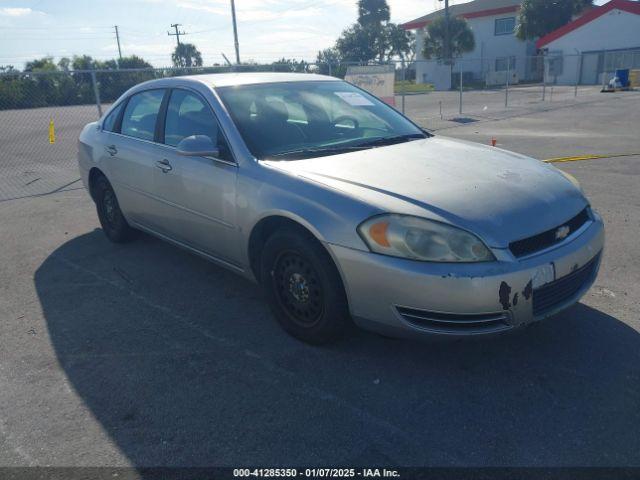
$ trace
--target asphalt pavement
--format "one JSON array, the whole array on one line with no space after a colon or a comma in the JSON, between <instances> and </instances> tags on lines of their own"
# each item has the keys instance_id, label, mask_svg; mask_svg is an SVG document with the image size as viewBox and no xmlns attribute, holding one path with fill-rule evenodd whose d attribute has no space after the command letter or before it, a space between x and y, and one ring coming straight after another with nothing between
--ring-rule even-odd
<instances>
[{"instance_id":1,"label":"asphalt pavement","mask_svg":"<svg viewBox=\"0 0 640 480\"><path fill-rule=\"evenodd\" d=\"M582 302L563 314L514 333L488 338L419 341L393 340L358 330L331 347L309 347L287 336L274 321L255 285L188 253L145 235L129 245L109 244L99 227L93 205L84 190L76 188L49 195L0 202L0 466L281 466L285 465L520 466L640 466L640 155L557 164L577 178L606 223L607 243L600 276ZM435 133L487 143L494 137L500 146L540 158L596 153L635 153L640 147L640 93L600 96L589 102L534 111L515 111L495 118L477 115L472 123L440 122Z\"/></svg>"}]
</instances>

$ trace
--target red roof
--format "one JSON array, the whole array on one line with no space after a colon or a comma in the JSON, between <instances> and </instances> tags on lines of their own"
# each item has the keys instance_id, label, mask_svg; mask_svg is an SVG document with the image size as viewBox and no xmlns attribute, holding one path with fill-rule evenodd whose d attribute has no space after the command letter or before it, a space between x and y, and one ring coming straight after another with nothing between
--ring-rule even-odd
<instances>
[{"instance_id":1,"label":"red roof","mask_svg":"<svg viewBox=\"0 0 640 480\"><path fill-rule=\"evenodd\" d=\"M536 48L541 48L548 44L565 35L596 19L612 10L616 9L640 15L640 2L627 0L612 0L599 8L594 8L575 20L555 30L540 38L536 43Z\"/></svg>"},{"instance_id":2,"label":"red roof","mask_svg":"<svg viewBox=\"0 0 640 480\"><path fill-rule=\"evenodd\" d=\"M520 0L475 0L471 2L451 6L450 10L452 17L460 17L468 19L502 14L516 12L520 9ZM418 29L430 24L436 18L442 15L445 10L441 9L401 25L402 29L409 30Z\"/></svg>"}]
</instances>

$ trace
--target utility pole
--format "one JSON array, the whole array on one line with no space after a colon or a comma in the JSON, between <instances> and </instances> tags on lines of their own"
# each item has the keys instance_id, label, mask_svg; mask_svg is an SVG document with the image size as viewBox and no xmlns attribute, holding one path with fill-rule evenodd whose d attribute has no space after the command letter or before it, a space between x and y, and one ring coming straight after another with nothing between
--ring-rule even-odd
<instances>
[{"instance_id":1,"label":"utility pole","mask_svg":"<svg viewBox=\"0 0 640 480\"><path fill-rule=\"evenodd\" d=\"M115 33L117 42L119 57L120 62L122 59L121 45L120 42L118 26L116 25L114 27L115 29Z\"/></svg>"},{"instance_id":2,"label":"utility pole","mask_svg":"<svg viewBox=\"0 0 640 480\"><path fill-rule=\"evenodd\" d=\"M444 11L445 19L445 28L444 51L444 56L446 64L451 64L450 32L449 23L450 25L449 4L449 0L444 0L445 4L445 13ZM444 1L440 0L438 1Z\"/></svg>"},{"instance_id":3,"label":"utility pole","mask_svg":"<svg viewBox=\"0 0 640 480\"><path fill-rule=\"evenodd\" d=\"M236 62L239 66L240 62L239 45L238 38L237 27L235 7L235 1L231 0L231 7L233 27L234 37L234 41L236 57Z\"/></svg>"},{"instance_id":4,"label":"utility pole","mask_svg":"<svg viewBox=\"0 0 640 480\"><path fill-rule=\"evenodd\" d=\"M177 45L180 46L180 35L186 35L188 34L184 31L180 32L178 27L182 25L180 24L175 23L177 24L171 24L171 27L175 29L175 33L168 32L166 33L170 36L175 36L177 41Z\"/></svg>"}]
</instances>

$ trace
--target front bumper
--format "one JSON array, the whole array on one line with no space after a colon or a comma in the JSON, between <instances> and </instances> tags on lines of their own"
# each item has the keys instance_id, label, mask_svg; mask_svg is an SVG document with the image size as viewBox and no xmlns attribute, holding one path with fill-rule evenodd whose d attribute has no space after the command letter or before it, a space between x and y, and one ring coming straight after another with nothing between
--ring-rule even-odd
<instances>
[{"instance_id":1,"label":"front bumper","mask_svg":"<svg viewBox=\"0 0 640 480\"><path fill-rule=\"evenodd\" d=\"M515 259L506 249L497 254L498 261L489 263L453 264L419 262L375 254L334 245L327 245L336 261L344 282L353 319L363 328L404 336L425 333L464 335L493 333L512 329L553 315L577 302L593 284L598 272L604 241L604 226L601 218L595 212L593 220L573 236L557 246L523 259ZM534 278L541 270L548 271L550 267L554 273L555 282L536 287Z\"/></svg>"}]
</instances>

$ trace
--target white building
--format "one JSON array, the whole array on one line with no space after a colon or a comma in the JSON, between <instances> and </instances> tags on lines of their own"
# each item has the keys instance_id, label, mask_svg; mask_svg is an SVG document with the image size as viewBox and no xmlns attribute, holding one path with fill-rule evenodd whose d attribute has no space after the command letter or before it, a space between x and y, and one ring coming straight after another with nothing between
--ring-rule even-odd
<instances>
[{"instance_id":1,"label":"white building","mask_svg":"<svg viewBox=\"0 0 640 480\"><path fill-rule=\"evenodd\" d=\"M475 0L468 3L454 5L449 8L451 17L464 17L475 35L475 49L455 60L453 67L446 66L434 60L426 61L421 53L428 25L435 19L445 13L442 9L401 25L405 30L415 30L417 43L416 52L416 82L421 83L433 83L437 89L449 89L451 85L451 74L462 71L463 75L463 83L474 82L485 84L500 84L505 82L509 68L511 84L521 80L536 80L542 73L533 57L536 53L535 42L518 40L514 33L521 0Z\"/></svg>"},{"instance_id":2,"label":"white building","mask_svg":"<svg viewBox=\"0 0 640 480\"><path fill-rule=\"evenodd\" d=\"M580 84L599 84L608 79L617 68L640 68L640 1L613 0L602 6L591 10L575 20L539 39L536 43L537 48L542 49L550 59L557 57L558 61L549 62L553 67L548 71L547 78L560 84L574 85L577 79ZM605 79L601 78L605 71Z\"/></svg>"}]
</instances>

